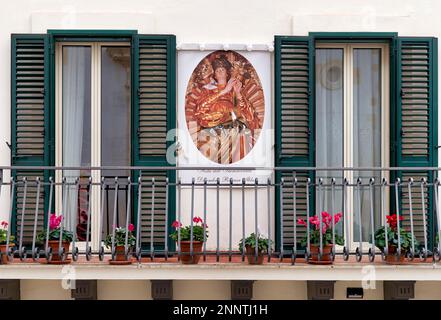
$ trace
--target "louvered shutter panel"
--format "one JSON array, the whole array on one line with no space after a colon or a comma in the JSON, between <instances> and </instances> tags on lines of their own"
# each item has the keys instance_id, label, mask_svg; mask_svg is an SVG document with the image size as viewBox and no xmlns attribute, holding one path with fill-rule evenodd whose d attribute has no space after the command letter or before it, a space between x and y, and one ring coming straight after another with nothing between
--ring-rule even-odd
<instances>
[{"instance_id":1,"label":"louvered shutter panel","mask_svg":"<svg viewBox=\"0 0 441 320\"><path fill-rule=\"evenodd\" d=\"M13 34L11 40L11 165L16 166L45 166L50 164L49 131L49 40L47 35L32 34ZM37 177L47 180L47 172L37 170L16 170L11 173L18 182L14 201L12 225L18 236L23 228L24 243L32 242L32 236L37 198L37 189L35 181ZM45 188L41 188L39 200L38 221L38 229L43 228L45 209ZM24 202L24 187L21 179L26 176L28 180L26 202ZM23 226L21 225L23 208L24 212Z\"/></svg>"},{"instance_id":2,"label":"louvered shutter panel","mask_svg":"<svg viewBox=\"0 0 441 320\"><path fill-rule=\"evenodd\" d=\"M313 100L314 45L311 37L289 37L275 36L275 86L276 92L276 146L275 150L276 166L281 167L310 167L314 166L314 145ZM276 200L276 220L278 225L276 238L280 249L280 231L283 236L283 251L291 251L294 245L294 204L296 208L296 218L306 218L306 180L313 177L313 173L305 171L293 172L289 171L283 172L279 171L276 176L277 182L280 183L282 176L284 181L282 203ZM305 236L305 228L297 227L297 242ZM296 202L293 201L293 178L297 178L298 184L296 191ZM309 189L310 205L314 203L312 194ZM277 200L280 198L280 188L276 189ZM280 224L280 214L283 218Z\"/></svg>"},{"instance_id":3,"label":"louvered shutter panel","mask_svg":"<svg viewBox=\"0 0 441 320\"><path fill-rule=\"evenodd\" d=\"M437 121L436 117L437 103L437 38L402 38L397 39L397 125L396 130L397 142L396 157L397 166L412 167L437 167L437 162ZM415 232L418 240L424 241L424 223L426 223L429 240L433 237L432 233L433 209L433 198L432 189L424 188L424 203L422 200L421 191L418 185L411 189ZM410 230L409 203L409 193L406 187L401 190L401 210L405 219L403 225ZM406 183L410 177L419 182L424 177L431 183L433 179L433 174L427 171L417 172L408 171L399 173L402 180ZM423 204L426 210L427 222L423 218Z\"/></svg>"},{"instance_id":4,"label":"louvered shutter panel","mask_svg":"<svg viewBox=\"0 0 441 320\"><path fill-rule=\"evenodd\" d=\"M175 142L166 140L168 130L175 129L175 69L176 51L175 36L166 36L135 35L134 40L134 100L134 166L175 166L167 161L167 149ZM148 184L142 189L141 202L141 236L144 247L150 248L152 241L156 251L164 247L166 235L166 230L171 231L171 224L175 215L174 201L175 189L172 185L167 191L165 184L167 177L171 183L175 183L175 171L155 171L143 170L141 173L143 181ZM154 210L152 213L153 201L153 187L151 186L152 178L155 178ZM169 237L168 249L172 251L173 245ZM168 219L166 219L166 212L168 204ZM136 172L135 177L140 173Z\"/></svg>"}]
</instances>

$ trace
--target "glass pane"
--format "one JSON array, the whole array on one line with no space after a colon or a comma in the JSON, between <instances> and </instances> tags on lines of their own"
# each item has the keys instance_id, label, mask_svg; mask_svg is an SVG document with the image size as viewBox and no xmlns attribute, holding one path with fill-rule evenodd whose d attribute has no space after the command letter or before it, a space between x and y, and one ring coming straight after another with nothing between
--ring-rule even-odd
<instances>
[{"instance_id":1,"label":"glass pane","mask_svg":"<svg viewBox=\"0 0 441 320\"><path fill-rule=\"evenodd\" d=\"M130 47L103 46L101 49L101 162L102 166L130 166L131 162L131 147L130 143L131 139L131 114L130 110L131 102L131 79L130 56ZM113 220L115 190L111 188L106 193L106 198L104 210L104 224L103 233L106 234L110 231ZM127 185L122 185L118 191L116 225L120 226L125 225L127 196ZM130 174L130 170L102 171L103 176L107 177L112 181L115 176L119 176L123 184L127 183L127 178Z\"/></svg>"},{"instance_id":2,"label":"glass pane","mask_svg":"<svg viewBox=\"0 0 441 320\"><path fill-rule=\"evenodd\" d=\"M343 167L343 56L343 49L316 49L316 163L317 167ZM325 211L332 213L332 197L330 187L324 187L324 193L317 193L316 200L316 212ZM341 172L335 171L318 171L317 178L322 176L325 184L330 184L331 178L336 178L337 185L342 183L342 176ZM342 192L341 187L337 187L335 192L334 213L342 212ZM337 230L341 230L342 223L340 223Z\"/></svg>"},{"instance_id":3,"label":"glass pane","mask_svg":"<svg viewBox=\"0 0 441 320\"><path fill-rule=\"evenodd\" d=\"M353 76L353 91L354 119L353 128L354 150L354 167L381 167L381 53L381 49L354 49L353 53L354 57ZM354 202L354 241L360 241L360 221L358 213L359 202L361 205L361 218L362 240L368 242L371 236L371 202L373 203L374 211L374 230L381 221L381 212L380 189L376 188L372 202L370 198L369 187L363 187L359 196L355 189ZM361 177L364 183L368 182L370 177L374 177L377 182L381 181L381 172L367 171L356 172L354 178Z\"/></svg>"},{"instance_id":4,"label":"glass pane","mask_svg":"<svg viewBox=\"0 0 441 320\"><path fill-rule=\"evenodd\" d=\"M63 46L62 55L62 114L63 166L90 166L91 162L91 59L91 48L88 46ZM72 232L77 227L79 240L84 240L85 233L82 231L87 222L87 212L88 194L87 190L76 190L76 186L70 185L63 192L63 207L64 223L66 228ZM88 172L80 172L80 170L63 171L68 183L73 183L77 177L80 181L87 183Z\"/></svg>"}]
</instances>

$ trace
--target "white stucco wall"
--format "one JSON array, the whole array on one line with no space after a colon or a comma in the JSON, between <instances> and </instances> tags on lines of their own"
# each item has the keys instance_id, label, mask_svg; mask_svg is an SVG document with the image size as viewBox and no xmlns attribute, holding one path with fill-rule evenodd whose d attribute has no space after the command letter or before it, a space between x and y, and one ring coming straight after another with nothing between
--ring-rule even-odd
<instances>
[{"instance_id":1,"label":"white stucco wall","mask_svg":"<svg viewBox=\"0 0 441 320\"><path fill-rule=\"evenodd\" d=\"M128 2L117 0L78 0L74 1L48 0L16 0L1 3L0 21L0 165L10 165L10 151L5 142L10 142L10 33L44 33L48 29L137 29L139 33L176 34L178 45L184 43L210 43L231 44L235 43L252 44L271 44L275 35L305 35L311 31L359 31L396 32L404 36L441 36L441 22L439 18L441 2L433 0L390 0L372 0L361 3L357 1L343 0L330 3L325 0L308 1L294 0L276 0L271 2L262 0L245 1L227 0L221 2L165 0L135 0ZM0 196L0 219L6 218L9 203L7 192L2 192ZM266 208L266 197L260 197L259 207ZM265 221L267 214L263 214L260 220ZM183 206L188 208L189 202L184 202ZM237 242L236 235L233 244Z\"/></svg>"}]
</instances>

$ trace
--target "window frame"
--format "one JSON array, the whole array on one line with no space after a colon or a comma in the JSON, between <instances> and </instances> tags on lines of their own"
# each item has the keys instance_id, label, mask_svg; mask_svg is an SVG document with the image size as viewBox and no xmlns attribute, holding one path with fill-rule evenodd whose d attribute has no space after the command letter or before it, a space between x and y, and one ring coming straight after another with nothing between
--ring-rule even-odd
<instances>
[{"instance_id":1,"label":"window frame","mask_svg":"<svg viewBox=\"0 0 441 320\"><path fill-rule=\"evenodd\" d=\"M55 167L63 167L63 94L62 90L63 72L63 46L75 46L82 47L87 46L91 48L91 112L90 117L91 125L90 150L92 167L101 167L101 130L102 126L101 105L101 96L102 92L101 83L101 49L103 46L122 47L129 47L131 52L131 42L115 41L57 41L55 49L55 154ZM55 212L63 212L62 193L62 187L58 184L62 182L62 171L58 170L55 173L55 181L57 184L55 188ZM101 229L100 215L92 215L90 239L92 246L99 244L99 233ZM90 192L91 212L101 212L101 193L99 189L93 187ZM92 183L99 184L101 180L101 171L92 169L91 173ZM78 242L79 250L84 250L85 243Z\"/></svg>"},{"instance_id":2,"label":"window frame","mask_svg":"<svg viewBox=\"0 0 441 320\"><path fill-rule=\"evenodd\" d=\"M355 49L381 49L381 167L390 167L390 136L391 131L390 120L391 107L390 102L391 83L390 82L390 48L389 44L382 42L323 42L317 41L314 47L314 57L316 49L339 49L343 50L343 151L343 167L354 167L353 157L354 153L353 126L353 115L354 111L353 94L353 75L354 67L353 58ZM348 228L344 228L345 237L350 245L350 250L355 250L359 243L354 241L356 230L354 229L355 213L354 189L349 187L346 202L347 208L350 208L350 214L345 221L349 223ZM348 171L344 174L350 181L355 183L354 178L354 171ZM381 177L389 180L390 176L388 171L381 171ZM390 193L388 189L385 201L387 208L390 204ZM366 250L372 245L368 242L362 242L363 250ZM384 218L382 214L380 218L380 223L384 223ZM314 80L314 92L316 88ZM316 119L314 116L314 122L316 125Z\"/></svg>"}]
</instances>

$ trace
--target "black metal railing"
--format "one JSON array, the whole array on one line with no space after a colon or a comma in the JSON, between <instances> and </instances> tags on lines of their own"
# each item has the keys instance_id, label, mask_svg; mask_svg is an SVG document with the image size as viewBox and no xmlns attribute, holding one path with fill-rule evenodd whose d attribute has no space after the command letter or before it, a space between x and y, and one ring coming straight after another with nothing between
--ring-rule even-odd
<instances>
[{"instance_id":1,"label":"black metal railing","mask_svg":"<svg viewBox=\"0 0 441 320\"><path fill-rule=\"evenodd\" d=\"M230 263L236 255L242 262L250 254L255 261L263 254L268 262L283 262L295 264L299 258L319 261L332 260L348 261L371 262L384 260L392 253L398 261L403 254L408 261L440 260L439 189L438 168L270 168L271 174L264 178L220 180L221 178L183 181L179 177L179 172L212 169L203 167L90 167L86 168L48 167L2 167L0 194L5 202L9 198L9 212L3 218L8 224L5 247L0 247L0 255L28 261L51 260L56 253L63 261L70 255L75 262L82 256L88 261L95 257L103 260L108 255L113 261L117 255L116 226L121 226L127 230L134 224L134 246L126 232L124 244L125 258L149 258L152 262L157 256L165 259L200 256L205 261L213 255L218 262L225 256ZM59 227L58 252L54 252L49 243L49 236L42 242L38 235L45 230L48 234L52 227L48 220L56 208L71 225L62 222ZM176 228L176 242L170 236L175 230L172 226L173 220L189 222L190 250L182 251L183 228ZM264 252L254 245L252 253L246 251L246 240L235 246L237 239L244 239L251 234L255 243L268 239ZM202 218L203 245L200 252L195 249L196 226L199 222L196 217ZM67 232L74 234L69 252L62 247L62 234ZM220 171L253 172L269 168L215 168ZM130 170L132 177L109 177L110 170ZM62 176L66 170L81 170L81 178ZM103 242L106 234L110 234L112 241L107 250ZM101 170L106 170L107 177L100 177ZM87 200L77 205L80 196ZM119 189L125 199L121 202ZM332 244L330 252L325 251Z\"/></svg>"}]
</instances>

